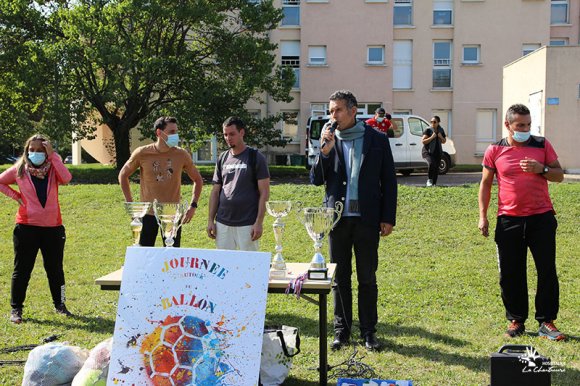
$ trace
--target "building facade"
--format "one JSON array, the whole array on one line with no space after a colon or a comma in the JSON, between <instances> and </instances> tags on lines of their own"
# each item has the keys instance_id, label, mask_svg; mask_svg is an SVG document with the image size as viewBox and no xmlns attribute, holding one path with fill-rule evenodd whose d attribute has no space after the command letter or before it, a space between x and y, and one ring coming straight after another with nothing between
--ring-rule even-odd
<instances>
[{"instance_id":1,"label":"building facade","mask_svg":"<svg viewBox=\"0 0 580 386\"><path fill-rule=\"evenodd\" d=\"M443 126L454 140L460 164L479 164L486 147L502 136L503 116L502 94L503 66L544 46L579 46L580 0L275 0L276 5L282 8L285 18L271 34L272 41L278 44L278 61L295 69L296 81L292 94L294 100L289 103L268 102L264 105L248 105L257 114L284 112L285 120L280 123L284 136L292 140L286 148L264 149L272 154L304 154L307 120L314 112L326 110L329 94L338 89L349 89L358 97L360 112L371 113L380 105L390 112L415 114L428 118L433 115L440 115ZM529 104L530 100L525 99L518 102Z\"/></svg>"},{"instance_id":2,"label":"building facade","mask_svg":"<svg viewBox=\"0 0 580 386\"><path fill-rule=\"evenodd\" d=\"M528 100L532 119L532 134L548 137L558 154L560 163L568 173L580 174L580 158L577 153L577 146L573 138L577 137L578 125L580 117L580 46L570 47L546 46L505 66L503 72L503 111L507 110L510 105L519 101ZM503 127L503 136L507 136L507 130ZM535 74L531 78L528 74Z\"/></svg>"}]
</instances>

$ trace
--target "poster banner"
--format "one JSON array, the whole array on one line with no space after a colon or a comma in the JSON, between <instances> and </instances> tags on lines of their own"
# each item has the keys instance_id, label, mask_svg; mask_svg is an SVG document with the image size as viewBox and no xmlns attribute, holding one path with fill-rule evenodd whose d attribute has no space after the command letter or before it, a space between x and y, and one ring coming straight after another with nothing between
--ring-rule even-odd
<instances>
[{"instance_id":1,"label":"poster banner","mask_svg":"<svg viewBox=\"0 0 580 386\"><path fill-rule=\"evenodd\" d=\"M258 379L268 284L270 253L179 248L129 247L126 253L114 333L113 347L107 384L114 385L257 385Z\"/></svg>"}]
</instances>

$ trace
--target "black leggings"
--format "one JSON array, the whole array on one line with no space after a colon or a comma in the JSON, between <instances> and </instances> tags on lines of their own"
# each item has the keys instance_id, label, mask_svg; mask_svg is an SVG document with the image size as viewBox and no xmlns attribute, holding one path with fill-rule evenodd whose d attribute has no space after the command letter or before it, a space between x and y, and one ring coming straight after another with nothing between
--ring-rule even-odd
<instances>
[{"instance_id":1,"label":"black leggings","mask_svg":"<svg viewBox=\"0 0 580 386\"><path fill-rule=\"evenodd\" d=\"M432 184L436 184L438 178L439 170L439 166L441 162L441 154L437 155L437 154L433 155L423 155L423 158L427 161L428 165L428 179L432 180Z\"/></svg>"},{"instance_id":2,"label":"black leggings","mask_svg":"<svg viewBox=\"0 0 580 386\"><path fill-rule=\"evenodd\" d=\"M39 249L42 254L44 267L48 280L53 302L55 306L65 303L65 281L63 267L63 255L66 238L64 226L48 227L35 226L22 224L16 224L13 234L14 252L14 268L11 285L11 308L22 308L26 297L26 292Z\"/></svg>"},{"instance_id":3,"label":"black leggings","mask_svg":"<svg viewBox=\"0 0 580 386\"><path fill-rule=\"evenodd\" d=\"M537 275L537 287L535 297L535 319L540 322L556 320L559 308L559 286L556 268L556 238L557 220L552 212L524 217L498 216L495 234L495 240L497 244L499 262L501 295L506 311L506 319L524 322L528 317L528 313L527 258L527 251L530 250L536 267Z\"/></svg>"}]
</instances>

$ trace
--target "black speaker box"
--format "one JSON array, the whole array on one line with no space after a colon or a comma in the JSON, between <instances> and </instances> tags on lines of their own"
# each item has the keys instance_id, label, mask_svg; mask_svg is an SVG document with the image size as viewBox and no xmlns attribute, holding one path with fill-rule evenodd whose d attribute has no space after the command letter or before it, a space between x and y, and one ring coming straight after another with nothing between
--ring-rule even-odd
<instances>
[{"instance_id":1,"label":"black speaker box","mask_svg":"<svg viewBox=\"0 0 580 386\"><path fill-rule=\"evenodd\" d=\"M531 346L527 345L505 345L500 348L498 352L491 354L491 386L551 386L550 359L542 356Z\"/></svg>"}]
</instances>

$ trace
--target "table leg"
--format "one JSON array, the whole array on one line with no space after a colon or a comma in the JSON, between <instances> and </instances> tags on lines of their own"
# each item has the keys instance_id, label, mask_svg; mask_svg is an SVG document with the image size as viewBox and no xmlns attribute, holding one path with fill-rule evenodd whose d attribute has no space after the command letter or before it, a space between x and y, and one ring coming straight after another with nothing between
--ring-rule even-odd
<instances>
[{"instance_id":1,"label":"table leg","mask_svg":"<svg viewBox=\"0 0 580 386\"><path fill-rule=\"evenodd\" d=\"M319 364L319 383L323 386L327 386L328 361L327 354L327 294L320 294L319 297Z\"/></svg>"}]
</instances>

